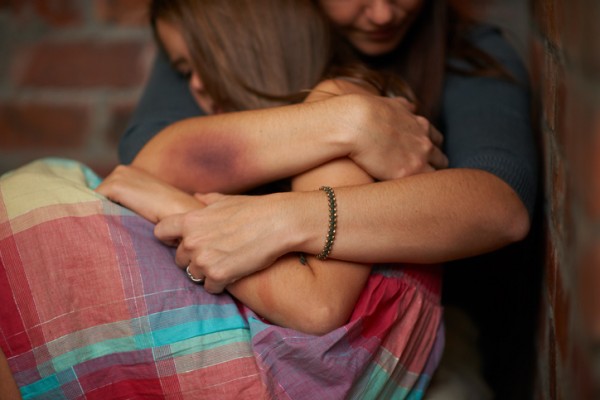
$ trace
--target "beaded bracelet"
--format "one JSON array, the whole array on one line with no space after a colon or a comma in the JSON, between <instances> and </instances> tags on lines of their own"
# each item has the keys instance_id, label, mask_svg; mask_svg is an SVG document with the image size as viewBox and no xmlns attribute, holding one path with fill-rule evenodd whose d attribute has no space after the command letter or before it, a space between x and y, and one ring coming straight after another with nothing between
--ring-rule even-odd
<instances>
[{"instance_id":1,"label":"beaded bracelet","mask_svg":"<svg viewBox=\"0 0 600 400\"><path fill-rule=\"evenodd\" d=\"M316 255L316 259L323 260L327 259L331 251L334 242L336 230L337 220L337 207L335 195L334 191L331 187L327 186L322 186L318 189L325 192L328 197L329 213L329 220L328 233L325 240L325 244L322 252Z\"/></svg>"}]
</instances>

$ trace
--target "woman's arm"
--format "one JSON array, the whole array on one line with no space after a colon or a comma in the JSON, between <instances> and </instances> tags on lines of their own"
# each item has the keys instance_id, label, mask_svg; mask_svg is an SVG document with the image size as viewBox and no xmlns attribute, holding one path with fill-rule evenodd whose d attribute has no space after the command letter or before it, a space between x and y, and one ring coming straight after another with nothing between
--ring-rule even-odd
<instances>
[{"instance_id":1,"label":"woman's arm","mask_svg":"<svg viewBox=\"0 0 600 400\"><path fill-rule=\"evenodd\" d=\"M338 206L338 226L335 243L331 256L337 259L371 263L400 262L423 264L438 263L483 254L524 238L529 228L528 212L514 190L503 181L488 172L470 169L451 169L417 175L398 180L335 189ZM194 231L194 240L184 252L180 245L177 255L177 263L182 265L189 260L188 252L194 251L196 264L203 266L206 289L216 293L224 289L229 283L263 268L281 255L299 251L314 254L320 252L323 244L323 220L318 210L323 200L322 194L315 192L275 193L259 197L231 196L220 197L204 196L208 205L202 212L168 217L156 226L155 233L159 239L167 241L184 233ZM202 229L210 225L210 230Z\"/></svg>"},{"instance_id":2,"label":"woman's arm","mask_svg":"<svg viewBox=\"0 0 600 400\"><path fill-rule=\"evenodd\" d=\"M324 334L346 323L352 312L371 270L370 265L345 262L330 258L322 261L311 255L306 255L307 265L301 264L298 253L293 253L280 258L271 266L228 286L227 290L256 312L276 324L315 334ZM300 176L294 180L293 189L300 191L314 190L322 185L343 186L370 182L371 178L351 161L347 159L339 159ZM316 191L321 203L315 205L315 211L320 212L322 225L321 248L315 254L321 251L328 226L329 211L327 197L322 191Z\"/></svg>"},{"instance_id":3,"label":"woman's arm","mask_svg":"<svg viewBox=\"0 0 600 400\"><path fill-rule=\"evenodd\" d=\"M444 96L442 125L452 168L390 181L338 189L338 219L348 229L339 229L333 254L335 258L349 261L435 263L448 261L482 254L522 239L528 233L537 187L537 159L529 115L528 86L488 77L449 76ZM207 275L207 286L216 292L233 280L262 268L265 262L292 251L318 252L321 245L320 215L313 210L320 200L314 193L282 193L251 199L237 196L221 197L217 203L208 198L209 203L201 219L228 221L196 244L210 254L215 249L224 249L219 257L201 259ZM156 233L159 238L179 229L184 219L172 218L157 226ZM521 82L526 79L526 70L507 64ZM502 44L496 34L485 49L498 49ZM514 65L518 59L506 52L501 59L511 59ZM232 233L230 225L240 227ZM246 243L256 244L250 250ZM237 263L243 257L245 264Z\"/></svg>"},{"instance_id":4,"label":"woman's arm","mask_svg":"<svg viewBox=\"0 0 600 400\"><path fill-rule=\"evenodd\" d=\"M239 193L249 188L284 177L293 176L339 157L348 156L377 179L390 179L447 166L447 160L440 150L442 138L437 131L429 129L427 121L412 114L403 100L356 94L334 97L315 104L301 104L267 109L198 117L199 109L190 105L190 95L184 81L159 57L147 88L131 125L121 143L120 151L123 159L128 161L142 144L147 143L133 160L133 164L178 187L190 192L210 192ZM155 130L162 130L155 136ZM298 150L304 156L298 157Z\"/></svg>"},{"instance_id":5,"label":"woman's arm","mask_svg":"<svg viewBox=\"0 0 600 400\"><path fill-rule=\"evenodd\" d=\"M332 260L322 261L312 256L306 256L306 264L300 263L298 254L292 254L280 258L268 268L235 283L228 288L231 293L256 312L276 324L315 334L322 334L344 324L350 315L370 272L370 266ZM151 221L159 221L170 213L202 209L202 204L192 197L158 180L139 168L122 166L113 172L98 188L99 192L133 209ZM340 186L372 182L370 176L348 159L341 158L293 178L292 189L296 191L313 191L321 185ZM340 91L364 90L351 83L327 81L318 86L307 101L315 101ZM327 197L321 193L321 205L316 207L323 212L323 237L327 229L328 213ZM194 276L203 276L197 265L192 262L190 268ZM192 259L191 255L182 265L187 266Z\"/></svg>"},{"instance_id":6,"label":"woman's arm","mask_svg":"<svg viewBox=\"0 0 600 400\"><path fill-rule=\"evenodd\" d=\"M311 255L306 254L306 264L300 263L298 254L294 253L277 260L272 266L228 286L227 290L256 312L268 318L271 322L314 334L324 334L344 324L350 316L371 270L370 264L361 264L339 261L331 258L323 261ZM338 187L369 183L373 180L368 174L348 158L341 158L294 177L292 181L292 190L299 192L314 191L321 186L326 185ZM308 102L321 100L332 95L366 90L352 83L329 80L318 85L307 100ZM322 213L322 245L328 228L329 208L327 198L324 193L319 191L321 204L315 204L315 211Z\"/></svg>"},{"instance_id":7,"label":"woman's arm","mask_svg":"<svg viewBox=\"0 0 600 400\"><path fill-rule=\"evenodd\" d=\"M278 259L270 266L231 285L228 290L245 304L259 314L276 324L320 335L346 323L371 269L367 266L333 260L321 261L308 255L306 265L300 263L298 254L290 254ZM134 211L152 222L157 222L174 213L182 213L202 209L205 205L195 197L179 190L143 171L129 166L120 166L97 188L98 192ZM295 179L294 190L311 190L320 183L343 184L371 180L368 176L347 159L340 159ZM324 237L327 225L328 208L325 195L319 192L321 202L317 207L322 213Z\"/></svg>"}]
</instances>

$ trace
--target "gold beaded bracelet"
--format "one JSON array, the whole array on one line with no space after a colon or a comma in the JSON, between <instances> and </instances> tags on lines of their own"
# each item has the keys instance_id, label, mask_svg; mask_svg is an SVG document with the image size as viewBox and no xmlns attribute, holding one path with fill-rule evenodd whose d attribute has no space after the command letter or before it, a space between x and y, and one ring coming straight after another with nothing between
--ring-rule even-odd
<instances>
[{"instance_id":1,"label":"gold beaded bracelet","mask_svg":"<svg viewBox=\"0 0 600 400\"><path fill-rule=\"evenodd\" d=\"M323 260L327 259L332 249L335 237L337 221L337 207L335 195L334 191L331 187L327 186L322 186L318 189L325 192L328 197L329 213L329 221L328 232L325 240L325 244L322 252L316 255L316 259Z\"/></svg>"}]
</instances>

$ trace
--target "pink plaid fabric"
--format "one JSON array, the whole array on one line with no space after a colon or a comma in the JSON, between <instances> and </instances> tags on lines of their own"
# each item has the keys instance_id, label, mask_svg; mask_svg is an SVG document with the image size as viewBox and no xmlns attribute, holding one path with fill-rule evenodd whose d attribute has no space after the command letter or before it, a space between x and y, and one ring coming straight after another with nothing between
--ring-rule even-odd
<instances>
[{"instance_id":1,"label":"pink plaid fabric","mask_svg":"<svg viewBox=\"0 0 600 400\"><path fill-rule=\"evenodd\" d=\"M325 335L314 336L268 324L227 294L212 296L186 278L184 273L173 265L173 251L159 243L152 235L152 225L133 213L101 197L91 190L99 180L87 167L68 159L43 159L0 177L0 346L5 353L24 398L46 399L165 398L274 399L421 398L441 355L443 340L440 303L440 271L439 267L379 266L374 270L348 324Z\"/></svg>"}]
</instances>

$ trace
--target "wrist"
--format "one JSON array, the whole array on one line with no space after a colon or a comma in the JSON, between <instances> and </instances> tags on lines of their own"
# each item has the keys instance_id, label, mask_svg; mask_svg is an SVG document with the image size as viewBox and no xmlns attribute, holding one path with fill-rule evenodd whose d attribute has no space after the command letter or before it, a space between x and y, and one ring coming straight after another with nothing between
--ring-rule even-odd
<instances>
[{"instance_id":1,"label":"wrist","mask_svg":"<svg viewBox=\"0 0 600 400\"><path fill-rule=\"evenodd\" d=\"M325 123L330 127L326 145L332 146L335 150L337 158L348 156L356 150L359 133L359 128L364 108L363 96L355 94L347 94L333 97L324 102L328 106L326 115L328 119Z\"/></svg>"},{"instance_id":2,"label":"wrist","mask_svg":"<svg viewBox=\"0 0 600 400\"><path fill-rule=\"evenodd\" d=\"M276 229L276 233L281 247L280 251L280 255L296 252L304 252L311 255L319 253L322 249L323 245L323 224L325 220L319 211L322 211L319 206L319 200L323 201L323 193L319 191L312 192L295 192L277 193L272 195L276 204L275 209L278 210L276 219L278 222Z\"/></svg>"}]
</instances>

